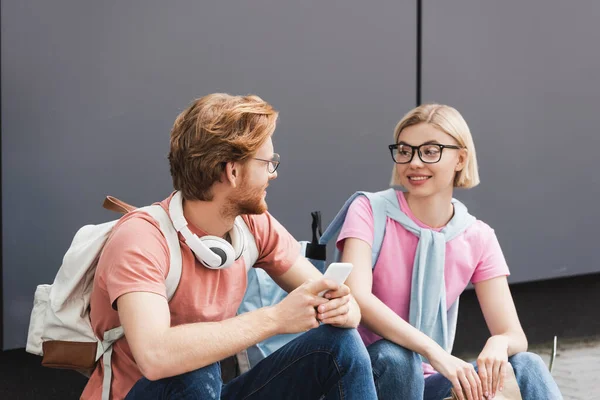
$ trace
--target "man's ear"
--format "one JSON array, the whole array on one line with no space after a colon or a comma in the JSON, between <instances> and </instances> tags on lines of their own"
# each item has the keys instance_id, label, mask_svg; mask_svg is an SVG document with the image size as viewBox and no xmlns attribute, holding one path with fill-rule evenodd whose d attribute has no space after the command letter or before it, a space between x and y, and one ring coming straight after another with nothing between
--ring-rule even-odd
<instances>
[{"instance_id":1,"label":"man's ear","mask_svg":"<svg viewBox=\"0 0 600 400\"><path fill-rule=\"evenodd\" d=\"M224 174L224 181L230 185L235 188L239 185L241 172L241 168L240 164L232 161L226 163L223 174Z\"/></svg>"}]
</instances>

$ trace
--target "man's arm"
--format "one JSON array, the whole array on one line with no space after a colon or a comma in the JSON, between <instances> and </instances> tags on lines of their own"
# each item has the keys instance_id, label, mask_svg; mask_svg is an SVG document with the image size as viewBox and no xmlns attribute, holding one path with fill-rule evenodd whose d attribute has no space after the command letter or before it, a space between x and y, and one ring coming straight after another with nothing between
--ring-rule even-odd
<instances>
[{"instance_id":1,"label":"man's arm","mask_svg":"<svg viewBox=\"0 0 600 400\"><path fill-rule=\"evenodd\" d=\"M311 263L304 256L298 256L298 257L292 266L284 273L278 276L270 275L273 280L283 289L288 292L290 292L308 280L318 280L323 278L323 274Z\"/></svg>"},{"instance_id":2,"label":"man's arm","mask_svg":"<svg viewBox=\"0 0 600 400\"><path fill-rule=\"evenodd\" d=\"M272 314L272 310L265 308L224 321L190 324L170 327L170 313L167 300L163 296L146 292L134 292L123 295L117 300L119 317L132 352L142 375L151 380L155 380L191 371L213 363L232 355L279 332L279 327Z\"/></svg>"},{"instance_id":3,"label":"man's arm","mask_svg":"<svg viewBox=\"0 0 600 400\"><path fill-rule=\"evenodd\" d=\"M340 327L353 328L357 327L360 322L361 318L360 308L354 298L350 293L350 289L345 285L341 285L338 289L325 294L326 298L331 300L318 308L318 319L324 323ZM323 281L323 274L303 256L299 256L295 262L289 270L279 276L271 276L276 283L285 290L289 292L308 281Z\"/></svg>"},{"instance_id":4,"label":"man's arm","mask_svg":"<svg viewBox=\"0 0 600 400\"><path fill-rule=\"evenodd\" d=\"M202 322L171 327L168 303L163 296L146 292L134 292L123 295L117 299L119 318L132 353L141 372L147 379L154 380L177 375L204 367L234 354L275 334L303 332L318 326L315 308L328 301L315 295L321 291L335 289L336 285L329 281L322 280L302 285L292 292L278 305L243 314L227 320L216 322Z\"/></svg>"}]
</instances>

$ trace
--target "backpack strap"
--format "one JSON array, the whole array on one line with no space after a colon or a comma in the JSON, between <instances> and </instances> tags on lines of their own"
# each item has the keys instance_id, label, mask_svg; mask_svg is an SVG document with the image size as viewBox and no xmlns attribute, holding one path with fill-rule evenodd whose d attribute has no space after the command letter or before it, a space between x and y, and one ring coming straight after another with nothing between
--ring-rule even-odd
<instances>
[{"instance_id":1,"label":"backpack strap","mask_svg":"<svg viewBox=\"0 0 600 400\"><path fill-rule=\"evenodd\" d=\"M107 196L103 203L103 207L108 210L120 213L125 214L132 211L136 209L136 207L127 203L123 202L123 201L112 196Z\"/></svg>"},{"instance_id":2,"label":"backpack strap","mask_svg":"<svg viewBox=\"0 0 600 400\"><path fill-rule=\"evenodd\" d=\"M170 266L165 283L167 291L167 297L169 302L172 299L180 281L182 270L182 260L181 251L178 234L173 225L170 217L166 210L161 205L152 205L146 207L140 208L139 211L143 211L147 213L158 222L161 231L166 239L169 250L170 258Z\"/></svg>"},{"instance_id":3,"label":"backpack strap","mask_svg":"<svg viewBox=\"0 0 600 400\"><path fill-rule=\"evenodd\" d=\"M166 239L170 257L170 263L169 270L165 282L168 301L172 299L180 281L182 270L182 258L178 235L166 210L161 205L153 205L137 209L139 211L145 212L158 222L161 231ZM119 326L104 333L103 340L98 342L98 347L96 357L96 361L103 356L103 361L104 373L102 387L102 400L109 400L112 377L112 367L111 362L112 356L113 344L124 335L123 327ZM131 211L136 208L115 198L118 202L109 201L110 207L106 207L108 198L104 204L105 208L121 212L121 210ZM112 208L116 204L118 208Z\"/></svg>"},{"instance_id":4,"label":"backpack strap","mask_svg":"<svg viewBox=\"0 0 600 400\"><path fill-rule=\"evenodd\" d=\"M102 396L102 400L110 400L110 393L112 378L112 354L113 348L112 344L122 337L124 334L123 326L117 327L104 333L104 340L100 343L106 350L101 354L102 358L103 368Z\"/></svg>"},{"instance_id":5,"label":"backpack strap","mask_svg":"<svg viewBox=\"0 0 600 400\"><path fill-rule=\"evenodd\" d=\"M165 282L167 290L167 297L170 302L178 286L181 276L182 261L178 235L174 227L167 211L159 205L154 205L138 208L119 199L112 196L107 196L103 203L103 208L112 211L124 214L134 211L143 211L150 215L153 219L159 223L159 227L166 240L170 255L170 265L168 274Z\"/></svg>"}]
</instances>

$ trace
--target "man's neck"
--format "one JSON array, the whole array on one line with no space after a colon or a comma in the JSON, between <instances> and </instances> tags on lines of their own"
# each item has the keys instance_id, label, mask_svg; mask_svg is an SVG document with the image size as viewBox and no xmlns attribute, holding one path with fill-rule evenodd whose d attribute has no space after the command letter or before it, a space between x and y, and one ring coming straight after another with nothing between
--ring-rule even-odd
<instances>
[{"instance_id":1,"label":"man's neck","mask_svg":"<svg viewBox=\"0 0 600 400\"><path fill-rule=\"evenodd\" d=\"M412 213L419 221L432 228L440 228L445 226L452 218L454 211L453 206L451 202L452 198L452 190L442 193L438 193L432 196L424 197L411 197L410 193L405 193L406 199Z\"/></svg>"},{"instance_id":2,"label":"man's neck","mask_svg":"<svg viewBox=\"0 0 600 400\"><path fill-rule=\"evenodd\" d=\"M214 200L212 201L201 201L194 200L190 201L184 201L183 206L183 213L188 223L205 232L210 235L224 237L233 228L235 216L231 215L224 215L223 211L225 208L222 202Z\"/></svg>"}]
</instances>

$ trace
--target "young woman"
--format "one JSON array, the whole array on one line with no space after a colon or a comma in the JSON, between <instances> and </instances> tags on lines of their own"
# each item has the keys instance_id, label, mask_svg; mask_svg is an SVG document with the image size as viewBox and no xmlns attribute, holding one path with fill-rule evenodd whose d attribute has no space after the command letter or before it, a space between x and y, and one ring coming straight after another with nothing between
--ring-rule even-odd
<instances>
[{"instance_id":1,"label":"young woman","mask_svg":"<svg viewBox=\"0 0 600 400\"><path fill-rule=\"evenodd\" d=\"M445 105L427 104L410 111L398 124L394 133L394 144L389 146L395 164L391 184L403 187L405 191L390 192L404 218L387 218L379 255L373 267L371 257L374 235L373 211L367 197L359 196L351 204L337 242L343 261L354 263L354 270L346 282L362 309L361 335L369 350L379 399L424 399L439 400L449 396L453 387L460 399L470 400L492 398L503 389L505 374L511 363L524 399L562 399L561 394L540 357L527 352L527 340L520 324L507 281L509 270L494 232L487 224L472 217L461 203L453 199L454 187L471 188L479 183L475 150L468 126L457 110ZM450 354L456 326L457 299L469 283L473 283L490 335L474 366Z\"/></svg>"}]
</instances>

